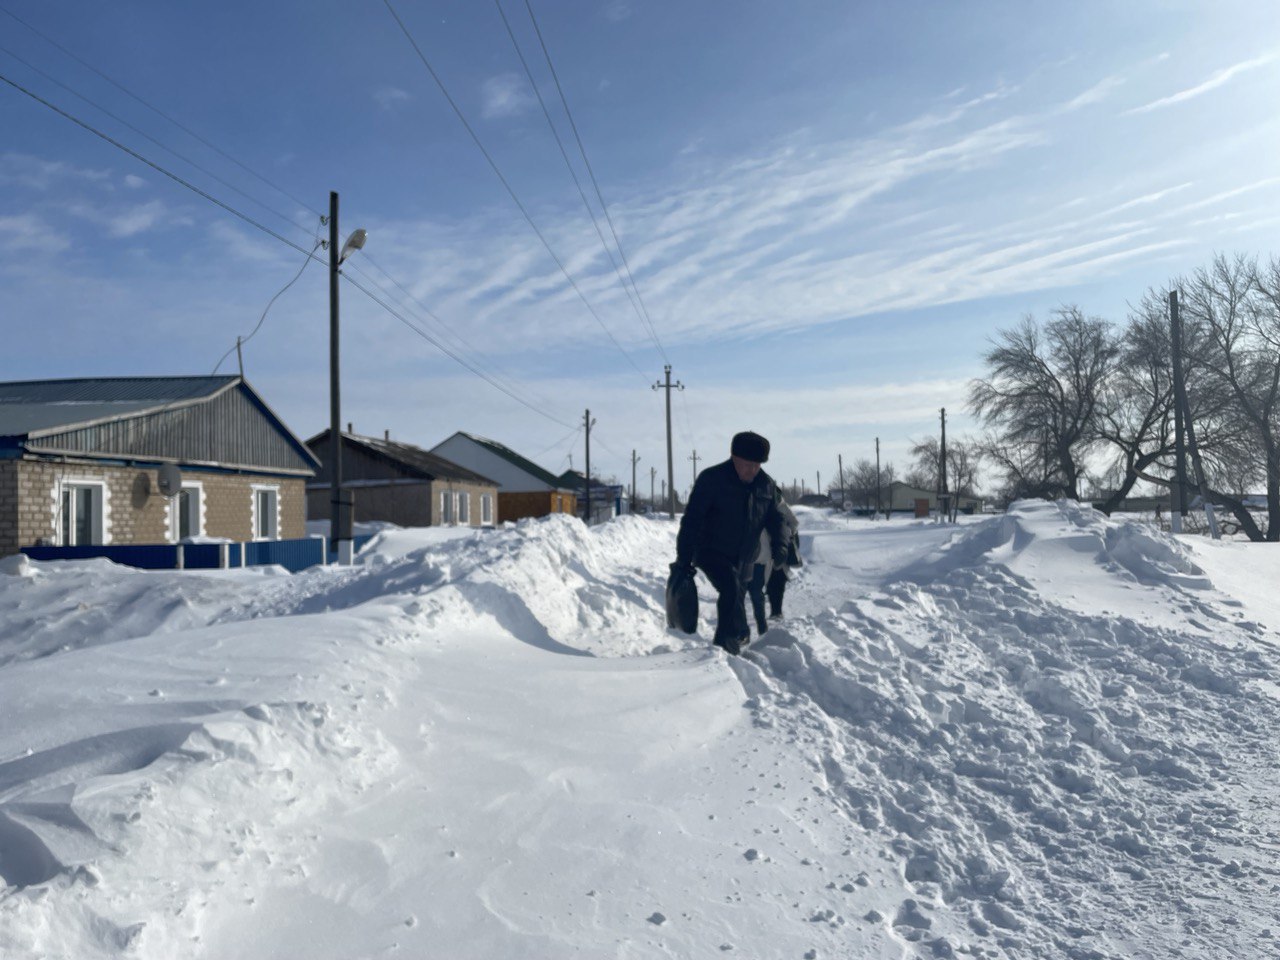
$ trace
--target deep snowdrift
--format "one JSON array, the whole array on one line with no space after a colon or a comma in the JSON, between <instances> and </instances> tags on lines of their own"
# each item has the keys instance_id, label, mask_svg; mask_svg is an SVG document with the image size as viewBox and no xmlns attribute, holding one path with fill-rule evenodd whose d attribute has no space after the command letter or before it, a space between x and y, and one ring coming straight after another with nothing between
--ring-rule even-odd
<instances>
[{"instance_id":1,"label":"deep snowdrift","mask_svg":"<svg viewBox=\"0 0 1280 960\"><path fill-rule=\"evenodd\" d=\"M1240 544L1189 548L1136 523L1115 523L1072 504L1022 504L1009 513L954 528L912 521L872 524L801 510L805 568L787 595L788 620L736 660L661 626L660 590L675 538L673 524L627 517L591 531L563 517L477 534L384 530L350 569L143 574L103 562L34 564L18 557L0 561L0 947L3 957L730 956L1220 957L1280 955L1276 672L1276 613L1248 584L1258 548ZM714 598L703 583L703 622L714 616Z\"/></svg>"}]
</instances>

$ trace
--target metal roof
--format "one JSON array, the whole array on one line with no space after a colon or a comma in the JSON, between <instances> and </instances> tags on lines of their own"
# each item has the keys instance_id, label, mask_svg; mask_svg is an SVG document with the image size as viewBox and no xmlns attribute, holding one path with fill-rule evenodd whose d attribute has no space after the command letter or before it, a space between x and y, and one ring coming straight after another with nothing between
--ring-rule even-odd
<instances>
[{"instance_id":1,"label":"metal roof","mask_svg":"<svg viewBox=\"0 0 1280 960\"><path fill-rule=\"evenodd\" d=\"M359 445L395 463L410 472L428 479L449 479L498 487L495 481L417 446L387 439L354 434L343 431L341 435L344 441ZM329 451L330 430L327 429L306 441L307 446L322 463Z\"/></svg>"},{"instance_id":2,"label":"metal roof","mask_svg":"<svg viewBox=\"0 0 1280 960\"><path fill-rule=\"evenodd\" d=\"M237 381L237 376L202 376L198 377L96 378L0 382L0 437L22 437L136 415L168 405L175 406L208 398Z\"/></svg>"},{"instance_id":3,"label":"metal roof","mask_svg":"<svg viewBox=\"0 0 1280 960\"><path fill-rule=\"evenodd\" d=\"M566 486L563 480L502 444L496 441L459 430L455 435L461 436L486 449L554 489L572 490Z\"/></svg>"}]
</instances>

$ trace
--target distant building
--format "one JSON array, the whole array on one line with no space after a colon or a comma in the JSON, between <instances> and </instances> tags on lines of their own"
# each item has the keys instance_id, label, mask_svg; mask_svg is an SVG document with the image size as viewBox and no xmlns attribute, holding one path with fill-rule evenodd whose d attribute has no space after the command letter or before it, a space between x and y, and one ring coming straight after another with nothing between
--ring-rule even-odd
<instances>
[{"instance_id":1,"label":"distant building","mask_svg":"<svg viewBox=\"0 0 1280 960\"><path fill-rule=\"evenodd\" d=\"M591 525L606 521L618 515L623 509L622 503L625 496L625 487L620 484L604 484L593 477L590 488ZM586 502L586 477L581 471L569 470L561 474L558 479L567 488L574 490L577 497L576 515L585 520Z\"/></svg>"},{"instance_id":2,"label":"distant building","mask_svg":"<svg viewBox=\"0 0 1280 960\"><path fill-rule=\"evenodd\" d=\"M429 451L498 483L498 523L558 513L576 514L577 497L574 489L563 484L560 478L496 441L459 431Z\"/></svg>"},{"instance_id":3,"label":"distant building","mask_svg":"<svg viewBox=\"0 0 1280 960\"><path fill-rule=\"evenodd\" d=\"M0 556L17 552L21 547L164 543L195 537L215 537L240 541L302 538L305 534L305 484L318 465L308 450L245 381L237 376L203 376L43 380L0 383ZM177 493L167 497L160 492L160 471L176 467L179 474Z\"/></svg>"},{"instance_id":4,"label":"distant building","mask_svg":"<svg viewBox=\"0 0 1280 960\"><path fill-rule=\"evenodd\" d=\"M384 521L407 527L451 525L489 526L497 522L498 485L486 477L415 445L347 432L342 433L342 485L353 499L353 522ZM330 432L328 428L305 443L320 463L315 480L307 484L307 517L312 520L329 518L331 514Z\"/></svg>"},{"instance_id":5,"label":"distant building","mask_svg":"<svg viewBox=\"0 0 1280 960\"><path fill-rule=\"evenodd\" d=\"M901 481L895 481L887 486L890 497L890 509L894 512L932 513L938 509L938 496L936 491L913 487ZM965 496L960 496L957 504L958 512L965 514L982 513L984 501L980 498Z\"/></svg>"}]
</instances>

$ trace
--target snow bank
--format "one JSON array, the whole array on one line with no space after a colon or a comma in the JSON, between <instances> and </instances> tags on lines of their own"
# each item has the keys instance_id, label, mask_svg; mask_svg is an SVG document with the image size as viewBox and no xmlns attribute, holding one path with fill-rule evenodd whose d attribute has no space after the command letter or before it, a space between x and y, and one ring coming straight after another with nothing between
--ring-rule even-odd
<instances>
[{"instance_id":1,"label":"snow bank","mask_svg":"<svg viewBox=\"0 0 1280 960\"><path fill-rule=\"evenodd\" d=\"M0 564L0 949L2 957L489 956L666 956L1120 958L1275 954L1279 783L1276 632L1249 618L1231 592L1249 573L1248 554L1213 553L1213 578L1176 539L1069 504L1017 504L1008 514L962 524L850 522L800 510L805 566L788 591L789 620L735 660L707 649L715 596L702 584L702 639L664 630L661 592L676 525L628 516L592 530L561 516L481 532L382 530L351 566L272 576L251 571L142 573L104 562Z\"/></svg>"}]
</instances>

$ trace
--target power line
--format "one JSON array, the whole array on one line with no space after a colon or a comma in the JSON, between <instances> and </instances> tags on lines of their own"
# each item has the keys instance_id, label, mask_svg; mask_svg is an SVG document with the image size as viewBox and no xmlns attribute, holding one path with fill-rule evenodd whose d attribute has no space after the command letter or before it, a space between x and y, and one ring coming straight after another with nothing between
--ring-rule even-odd
<instances>
[{"instance_id":1,"label":"power line","mask_svg":"<svg viewBox=\"0 0 1280 960\"><path fill-rule=\"evenodd\" d=\"M470 124L389 0L384 0L385 5L413 49L499 180L577 295L618 350L641 376L645 376L628 352L624 349L587 298L552 247Z\"/></svg>"},{"instance_id":2,"label":"power line","mask_svg":"<svg viewBox=\"0 0 1280 960\"><path fill-rule=\"evenodd\" d=\"M605 252L623 289L642 324L645 320L632 290L623 276L616 257L606 241L597 217L588 199L550 114L549 110L502 7L501 0L494 0L501 19L540 106L545 119L579 195L592 223L602 248Z\"/></svg>"},{"instance_id":3,"label":"power line","mask_svg":"<svg viewBox=\"0 0 1280 960\"><path fill-rule=\"evenodd\" d=\"M572 425L543 410L517 395L500 383L493 379L447 347L430 334L423 330L389 304L344 272L341 276L408 328L474 374L519 403L536 413L565 427L571 427Z\"/></svg>"},{"instance_id":4,"label":"power line","mask_svg":"<svg viewBox=\"0 0 1280 960\"><path fill-rule=\"evenodd\" d=\"M142 105L178 128L191 137L242 169L253 177L317 216L325 216L321 212L283 188L259 174L194 131L133 92L110 76L42 32L1 5L0 11L8 16L48 43L108 82Z\"/></svg>"},{"instance_id":5,"label":"power line","mask_svg":"<svg viewBox=\"0 0 1280 960\"><path fill-rule=\"evenodd\" d=\"M404 295L399 301L406 307L411 304L433 321L438 335L450 339L459 353L472 353L471 362L482 369L487 368L492 376L505 380L514 385L515 380L492 364L486 364L476 355L478 352L475 347L455 331L442 319L418 299L365 251L360 259L369 263L374 267ZM352 261L347 268L352 268L388 297L393 296L386 288ZM545 405L545 400L534 396ZM420 322L424 322L421 317L416 317Z\"/></svg>"},{"instance_id":6,"label":"power line","mask_svg":"<svg viewBox=\"0 0 1280 960\"><path fill-rule=\"evenodd\" d=\"M120 150L126 153L170 179L249 224L301 253L313 255L303 247L284 237L257 221L154 162L38 95L4 75L0 73L0 80L39 103L43 105Z\"/></svg>"},{"instance_id":7,"label":"power line","mask_svg":"<svg viewBox=\"0 0 1280 960\"><path fill-rule=\"evenodd\" d=\"M279 297L283 295L301 276L307 265L312 261L315 250L321 246L321 240L317 237L314 246L293 278L280 290L273 296L267 304L257 324L249 334L242 338L238 337L235 345L223 354L215 366L211 375L216 375L222 364L233 351L239 351L243 345L249 342L261 328L269 311Z\"/></svg>"},{"instance_id":8,"label":"power line","mask_svg":"<svg viewBox=\"0 0 1280 960\"><path fill-rule=\"evenodd\" d=\"M156 163L0 73L0 80L39 103L189 190L255 228L312 259L316 259L314 249L308 250L285 237ZM467 369L524 406L565 427L572 426L536 407L492 379L419 328L384 301L343 272L344 278L394 317Z\"/></svg>"},{"instance_id":9,"label":"power line","mask_svg":"<svg viewBox=\"0 0 1280 960\"><path fill-rule=\"evenodd\" d=\"M161 149L253 203L299 230L306 230L290 217L265 204L189 158L167 146L145 132L91 99L83 95L25 59L4 47L0 46L1 51L70 94L93 107Z\"/></svg>"},{"instance_id":10,"label":"power line","mask_svg":"<svg viewBox=\"0 0 1280 960\"><path fill-rule=\"evenodd\" d=\"M621 257L650 333L665 362L669 363L647 308L636 284L631 268L597 179L586 153L585 148L535 15L529 0L525 0L526 7L576 141L585 166Z\"/></svg>"}]
</instances>

